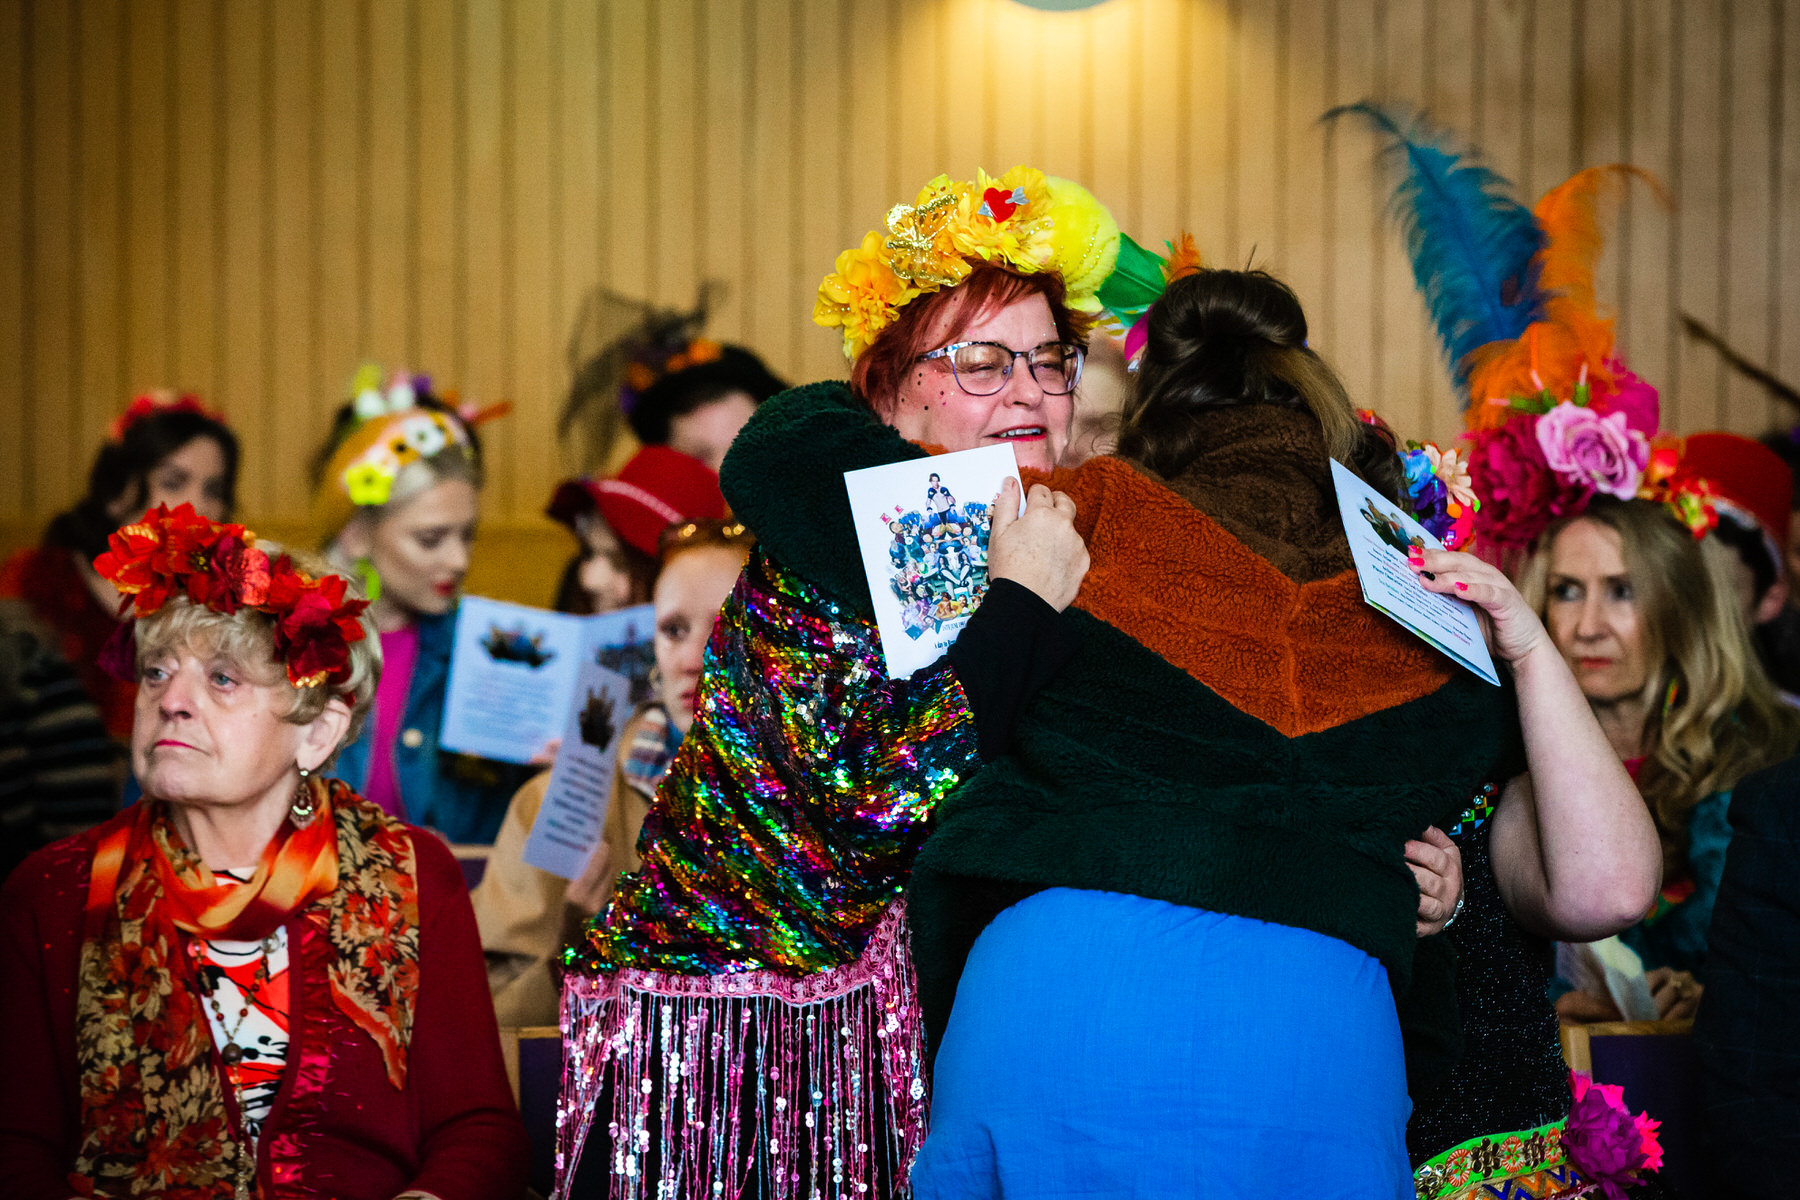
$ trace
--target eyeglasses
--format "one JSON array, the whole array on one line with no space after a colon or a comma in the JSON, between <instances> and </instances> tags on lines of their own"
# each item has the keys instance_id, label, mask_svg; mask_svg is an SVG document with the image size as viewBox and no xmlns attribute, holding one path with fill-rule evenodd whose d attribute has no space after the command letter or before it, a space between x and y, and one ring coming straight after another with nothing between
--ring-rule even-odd
<instances>
[{"instance_id":1,"label":"eyeglasses","mask_svg":"<svg viewBox=\"0 0 1800 1200\"><path fill-rule=\"evenodd\" d=\"M1078 383L1084 359L1083 348L1074 344L1058 342L1046 343L1027 351L1016 351L996 342L972 341L953 344L920 356L920 361L947 358L959 387L968 394L978 396L995 395L1006 386L1017 359L1025 359L1034 380L1046 395L1063 395L1072 392Z\"/></svg>"}]
</instances>

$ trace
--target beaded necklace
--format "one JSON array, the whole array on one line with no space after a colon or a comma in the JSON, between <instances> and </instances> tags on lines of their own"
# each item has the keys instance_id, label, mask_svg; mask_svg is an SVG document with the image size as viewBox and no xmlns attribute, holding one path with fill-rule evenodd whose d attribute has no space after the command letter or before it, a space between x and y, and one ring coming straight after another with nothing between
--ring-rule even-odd
<instances>
[{"instance_id":1,"label":"beaded necklace","mask_svg":"<svg viewBox=\"0 0 1800 1200\"><path fill-rule=\"evenodd\" d=\"M244 1059L244 1049L238 1040L258 994L270 981L269 963L272 955L280 948L281 939L278 931L261 939L258 945L260 951L250 985L244 992L235 1023L225 1037L225 1043L220 1049L220 1057L226 1066L224 1083L230 1087L237 1105L240 1123L247 1124L244 1092L230 1069ZM255 1174L255 1157L246 1134L230 1137L230 1144L234 1161L234 1200L252 1200ZM211 992L202 991L202 1000L211 1008L221 1030L225 1029L224 1009L215 986ZM195 937L189 946L196 960L204 956L205 940ZM204 976L196 970L195 978L204 988ZM229 978L220 967L221 978Z\"/></svg>"}]
</instances>

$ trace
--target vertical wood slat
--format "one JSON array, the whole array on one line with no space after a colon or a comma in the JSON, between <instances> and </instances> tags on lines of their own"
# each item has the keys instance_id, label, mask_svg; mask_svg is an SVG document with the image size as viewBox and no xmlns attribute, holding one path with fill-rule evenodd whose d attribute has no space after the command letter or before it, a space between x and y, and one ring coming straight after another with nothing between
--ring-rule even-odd
<instances>
[{"instance_id":1,"label":"vertical wood slat","mask_svg":"<svg viewBox=\"0 0 1800 1200\"><path fill-rule=\"evenodd\" d=\"M605 201L601 210L607 226L608 261L602 264L608 284L625 294L644 298L651 294L653 228L647 226L646 218L654 200L649 191L649 157L657 132L650 127L648 25L650 18L648 0L620 0L602 7L610 25L602 31L607 57L603 64L603 86L607 88L608 157L601 167Z\"/></svg>"},{"instance_id":2,"label":"vertical wood slat","mask_svg":"<svg viewBox=\"0 0 1800 1200\"><path fill-rule=\"evenodd\" d=\"M320 440L331 413L347 392L347 382L360 360L372 352L364 339L369 323L365 315L375 299L368 294L364 269L367 226L363 201L366 179L364 96L371 82L364 75L362 8L358 0L314 0L318 40L312 50L310 88L314 107L312 265L318 291L312 298L313 344L306 409L315 440Z\"/></svg>"},{"instance_id":3,"label":"vertical wood slat","mask_svg":"<svg viewBox=\"0 0 1800 1200\"><path fill-rule=\"evenodd\" d=\"M1402 437L1420 438L1433 423L1427 377L1442 376L1434 360L1436 343L1423 302L1413 281L1410 261L1395 232L1392 221L1378 213L1377 255L1384 350L1377 390L1361 401L1386 413ZM1423 95L1425 88L1426 10L1431 0L1388 0L1380 86L1385 96Z\"/></svg>"},{"instance_id":4,"label":"vertical wood slat","mask_svg":"<svg viewBox=\"0 0 1800 1200\"><path fill-rule=\"evenodd\" d=\"M1249 0L1241 6L1231 77L1237 81L1238 100L1230 109L1235 121L1236 168L1232 173L1237 232L1235 254L1222 265L1243 266L1254 252L1256 264L1267 266L1279 274L1286 270L1286 254L1279 188L1279 165L1276 159L1280 111L1274 97L1277 55L1276 39L1280 36L1288 4L1280 0Z\"/></svg>"},{"instance_id":5,"label":"vertical wood slat","mask_svg":"<svg viewBox=\"0 0 1800 1200\"><path fill-rule=\"evenodd\" d=\"M466 200L462 189L463 141L460 128L464 83L458 74L462 58L457 42L461 16L461 0L446 4L423 0L412 8L417 24L416 74L412 81L416 138L410 171L417 189L410 256L418 275L410 284L414 291L414 326L410 333L406 368L430 374L444 386L460 378L462 363L457 311L460 302L461 262L467 239L462 216Z\"/></svg>"},{"instance_id":6,"label":"vertical wood slat","mask_svg":"<svg viewBox=\"0 0 1800 1200\"><path fill-rule=\"evenodd\" d=\"M704 0L701 45L706 67L701 96L703 136L700 151L705 183L700 199L698 236L699 250L698 268L705 279L723 282L728 289L712 325L722 340L748 340L749 315L756 300L749 281L741 276L747 188L742 106L749 89L749 65L740 49L749 16L749 0ZM883 143L871 137L863 144L880 149ZM872 70L879 71L886 60L877 55Z\"/></svg>"},{"instance_id":7,"label":"vertical wood slat","mask_svg":"<svg viewBox=\"0 0 1800 1200\"><path fill-rule=\"evenodd\" d=\"M409 102L414 81L411 48L416 33L413 7L402 0L363 0L367 39L361 50L361 60L368 64L368 111L364 114L366 157L361 169L365 176L361 189L367 209L362 223L367 257L364 287L370 300L364 305L357 354L400 365L410 358L409 331L414 325L417 294L409 275L413 268L409 234L418 187L410 150L415 136L414 113Z\"/></svg>"},{"instance_id":8,"label":"vertical wood slat","mask_svg":"<svg viewBox=\"0 0 1800 1200\"><path fill-rule=\"evenodd\" d=\"M1800 297L1795 296L1790 282L1800 278L1800 211L1794 200L1800 197L1800 136L1800 14L1785 8L1779 10L1778 43L1780 50L1780 95L1773 140L1775 189L1780 204L1776 212L1775 248L1772 256L1777 283L1772 368L1779 377L1790 382L1800 378ZM1793 427L1800 419L1788 404L1772 399L1768 403L1769 427Z\"/></svg>"},{"instance_id":9,"label":"vertical wood slat","mask_svg":"<svg viewBox=\"0 0 1800 1200\"><path fill-rule=\"evenodd\" d=\"M761 297L747 331L751 345L767 358L778 372L797 373L800 367L799 345L804 334L794 269L793 206L799 202L788 152L793 108L799 98L794 95L791 57L799 31L792 27L792 6L786 3L755 4L754 94L747 120L748 145L752 148L745 209L749 219L743 251L746 276Z\"/></svg>"},{"instance_id":10,"label":"vertical wood slat","mask_svg":"<svg viewBox=\"0 0 1800 1200\"><path fill-rule=\"evenodd\" d=\"M1381 330L1380 293L1375 274L1377 240L1395 236L1383 210L1387 184L1376 177L1367 149L1341 137L1331 143L1336 162L1332 223L1332 293L1322 301L1330 310L1330 337L1313 345L1339 371L1351 396L1358 404L1382 406L1375 393L1379 367L1378 342ZM1375 32L1366 14L1343 11L1352 6L1341 4L1336 33L1334 103L1355 101L1377 93Z\"/></svg>"},{"instance_id":11,"label":"vertical wood slat","mask_svg":"<svg viewBox=\"0 0 1800 1200\"><path fill-rule=\"evenodd\" d=\"M1677 288L1672 302L1716 329L1724 329L1721 251L1726 233L1720 221L1729 199L1729 182L1724 173L1724 94L1727 71L1722 58L1727 45L1723 27L1726 0L1686 0L1677 6L1679 49L1676 59L1679 112L1676 165ZM1714 428L1724 368L1715 351L1684 339L1677 343L1678 364L1663 393L1667 423L1679 429Z\"/></svg>"},{"instance_id":12,"label":"vertical wood slat","mask_svg":"<svg viewBox=\"0 0 1800 1200\"><path fill-rule=\"evenodd\" d=\"M27 293L31 229L29 170L0 170L0 396L17 397L18 412L2 414L15 436L0 439L0 516L19 523L17 536L35 536L38 517L44 506L30 488L25 472L26 444L36 417L36 397L28 393L27 350L32 306ZM0 164L26 165L29 144L28 117L32 88L30 79L32 7L24 4L0 5Z\"/></svg>"},{"instance_id":13,"label":"vertical wood slat","mask_svg":"<svg viewBox=\"0 0 1800 1200\"><path fill-rule=\"evenodd\" d=\"M839 27L847 16L835 4L797 13L802 26L795 30L798 54L790 74L795 89L792 134L797 143L788 165L793 206L786 215L791 232L791 286L795 354L789 368L798 378L823 378L838 374L840 359L828 333L810 324L811 294L825 270L819 264L829 263L854 234L844 232L842 218L847 202L848 123L841 102L848 67L837 58L843 39Z\"/></svg>"},{"instance_id":14,"label":"vertical wood slat","mask_svg":"<svg viewBox=\"0 0 1800 1200\"><path fill-rule=\"evenodd\" d=\"M265 215L271 203L263 134L268 85L264 59L267 12L259 3L225 3L222 87L225 99L223 216L221 254L223 261L222 362L217 365L218 393L213 399L227 415L240 435L245 460L257 463L270 461L276 454L269 397L264 394L271 331L265 320L271 283L265 274ZM238 501L240 509L265 514L276 506L265 472L240 472Z\"/></svg>"},{"instance_id":15,"label":"vertical wood slat","mask_svg":"<svg viewBox=\"0 0 1800 1200\"><path fill-rule=\"evenodd\" d=\"M169 227L167 126L165 121L168 80L166 47L168 26L164 13L168 0L126 5L128 159L126 172L130 181L126 196L128 229L126 277L129 294L128 363L127 390L134 392L171 383L172 361L166 286L172 249L167 238Z\"/></svg>"},{"instance_id":16,"label":"vertical wood slat","mask_svg":"<svg viewBox=\"0 0 1800 1200\"><path fill-rule=\"evenodd\" d=\"M1633 369L1663 391L1662 422L1665 428L1680 429L1671 397L1676 385L1674 370L1679 351L1679 325L1675 322L1674 261L1671 249L1676 217L1638 186L1628 189L1620 217L1628 263L1620 295L1619 346ZM1672 44L1677 8L1674 0L1637 0L1628 11L1628 58L1625 75L1633 102L1626 111L1629 133L1623 151L1624 159L1646 169L1673 190L1678 189L1675 122L1679 107L1675 75L1677 64Z\"/></svg>"},{"instance_id":17,"label":"vertical wood slat","mask_svg":"<svg viewBox=\"0 0 1800 1200\"><path fill-rule=\"evenodd\" d=\"M1577 51L1578 5L1564 0L1532 0L1528 10L1526 56L1530 66L1530 84L1533 101L1529 108L1528 139L1522 172L1526 193L1534 200L1566 179L1578 166L1573 157L1577 122Z\"/></svg>"},{"instance_id":18,"label":"vertical wood slat","mask_svg":"<svg viewBox=\"0 0 1800 1200\"><path fill-rule=\"evenodd\" d=\"M215 145L218 88L224 84L218 74L212 0L176 0L171 24L176 37L173 49L174 145L170 161L173 178L173 336L170 386L195 390L212 403L217 399L216 272L220 216L215 201L216 167L221 148Z\"/></svg>"},{"instance_id":19,"label":"vertical wood slat","mask_svg":"<svg viewBox=\"0 0 1800 1200\"><path fill-rule=\"evenodd\" d=\"M79 190L79 301L75 320L81 347L77 362L73 417L74 441L69 448L69 463L77 481L84 479L85 457L106 435L110 421L126 401L126 384L121 372L121 206L126 183L121 169L123 83L118 68L125 47L122 3L94 3L80 7L79 107L81 130L77 147Z\"/></svg>"},{"instance_id":20,"label":"vertical wood slat","mask_svg":"<svg viewBox=\"0 0 1800 1200\"><path fill-rule=\"evenodd\" d=\"M553 324L557 302L552 280L558 230L553 227L553 109L559 98L551 93L552 73L524 64L547 63L554 52L548 5L517 5L513 11L512 127L508 132L512 157L510 213L512 217L511 306L512 354L504 396L516 404L507 422L514 450L508 472L516 479L511 505L504 512L530 511L549 502L551 475L561 463L553 439L554 412L562 376L558 361L560 334Z\"/></svg>"},{"instance_id":21,"label":"vertical wood slat","mask_svg":"<svg viewBox=\"0 0 1800 1200\"><path fill-rule=\"evenodd\" d=\"M1282 249L1286 278L1306 307L1310 331L1325 332L1327 268L1325 170L1327 137L1332 135L1317 123L1319 115L1327 111L1333 98L1327 94L1327 63L1332 47L1328 34L1329 11L1325 4L1302 3L1289 5L1285 108L1288 122L1283 169L1287 182L1282 222L1286 232Z\"/></svg>"},{"instance_id":22,"label":"vertical wood slat","mask_svg":"<svg viewBox=\"0 0 1800 1200\"><path fill-rule=\"evenodd\" d=\"M698 82L695 73L699 0L656 0L654 40L647 50L655 57L654 86L645 136L653 148L648 184L649 206L644 215L645 231L654 247L655 268L650 277L650 296L661 303L691 306L699 279L693 230L699 219L701 189L705 186L697 171L698 149L693 111Z\"/></svg>"},{"instance_id":23,"label":"vertical wood slat","mask_svg":"<svg viewBox=\"0 0 1800 1200\"><path fill-rule=\"evenodd\" d=\"M1773 355L1769 311L1776 283L1771 271L1774 247L1762 238L1742 236L1742 231L1773 229L1773 199L1769 169L1770 125L1775 116L1774 0L1733 0L1724 57L1733 67L1727 72L1722 125L1731 135L1721 139L1727 158L1728 199L1719 234L1720 256L1724 265L1722 327L1728 339L1754 362L1768 363ZM1763 433L1765 416L1764 390L1751 380L1729 370L1721 372L1721 386L1711 426L1751 435Z\"/></svg>"},{"instance_id":24,"label":"vertical wood slat","mask_svg":"<svg viewBox=\"0 0 1800 1200\"><path fill-rule=\"evenodd\" d=\"M266 128L271 145L270 238L271 287L269 400L273 414L270 458L262 464L277 513L301 512L310 487L301 463L325 435L312 414L318 382L314 377L313 312L315 278L312 252L314 137L311 65L315 24L309 5L270 0L265 7L272 105Z\"/></svg>"},{"instance_id":25,"label":"vertical wood slat","mask_svg":"<svg viewBox=\"0 0 1800 1200\"><path fill-rule=\"evenodd\" d=\"M1368 144L1318 131L1318 111L1377 89L1465 135L1531 200L1579 166L1623 158L1653 170L1681 194L1673 215L1636 188L1610 231L1600 296L1620 306L1619 342L1635 367L1663 389L1670 427L1754 430L1786 414L1679 335L1674 315L1685 306L1790 379L1800 373L1800 305L1779 285L1800 267L1800 19L1776 0L1316 0L1119 0L1081 14L1040 13L987 0L623 0L598 6L583 0L33 0L0 11L0 51L12 67L0 99L0 385L24 437L0 445L0 521L33 526L72 494L106 423L133 390L166 383L196 387L225 405L245 436L245 514L293 520L308 506L303 464L358 357L417 367L479 399L514 398L520 416L493 430L489 523L534 520L543 479L569 461L550 430L568 371L561 350L579 299L591 285L683 304L703 277L731 288L714 334L746 341L796 378L844 373L836 344L809 322L812 291L834 256L933 173L1028 162L1087 183L1147 246L1192 227L1211 262L1235 266L1251 246L1300 289L1319 346L1343 368L1357 396L1387 408L1406 431L1446 439L1458 425L1441 360L1369 165Z\"/></svg>"},{"instance_id":26,"label":"vertical wood slat","mask_svg":"<svg viewBox=\"0 0 1800 1200\"><path fill-rule=\"evenodd\" d=\"M1137 198L1136 217L1131 226L1145 243L1154 247L1175 236L1193 220L1183 204L1182 189L1177 185L1180 174L1182 111L1187 76L1180 65L1178 39L1188 8L1177 0L1158 0L1140 6L1133 37L1133 50L1139 67L1133 75L1138 150L1130 178L1120 182Z\"/></svg>"},{"instance_id":27,"label":"vertical wood slat","mask_svg":"<svg viewBox=\"0 0 1800 1200\"><path fill-rule=\"evenodd\" d=\"M462 373L444 382L465 401L486 405L507 396L512 331L507 325L511 303L508 256L510 251L508 177L510 165L504 94L510 83L508 5L501 0L466 0L463 34L463 86L466 90L463 135L466 148L465 198L462 215L467 261L462 293L458 298L463 316ZM496 469L487 481L485 499L491 511L507 512L517 483L510 469L515 431L511 421L501 421L483 430L484 457Z\"/></svg>"},{"instance_id":28,"label":"vertical wood slat","mask_svg":"<svg viewBox=\"0 0 1800 1200\"><path fill-rule=\"evenodd\" d=\"M1581 60L1577 67L1575 100L1576 112L1571 169L1624 161L1626 129L1631 92L1626 83L1626 0L1585 0L1580 10ZM1621 209L1614 209L1604 227L1609 239L1596 281L1597 294L1602 304L1617 312L1623 293L1631 235Z\"/></svg>"},{"instance_id":29,"label":"vertical wood slat","mask_svg":"<svg viewBox=\"0 0 1800 1200\"><path fill-rule=\"evenodd\" d=\"M77 496L82 478L73 464L77 432L73 420L78 325L76 320L77 240L72 208L77 201L75 159L78 34L75 11L65 5L37 4L32 13L33 60L28 77L33 90L31 141L32 207L27 218L32 222L31 290L25 301L33 307L30 388L38 407L31 433L26 478L34 496L49 498L59 507Z\"/></svg>"}]
</instances>

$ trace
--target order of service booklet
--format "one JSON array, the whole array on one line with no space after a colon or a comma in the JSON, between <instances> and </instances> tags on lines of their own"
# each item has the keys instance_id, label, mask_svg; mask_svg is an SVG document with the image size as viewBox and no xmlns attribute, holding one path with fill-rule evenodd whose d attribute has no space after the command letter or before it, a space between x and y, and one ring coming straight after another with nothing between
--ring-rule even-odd
<instances>
[{"instance_id":1,"label":"order of service booklet","mask_svg":"<svg viewBox=\"0 0 1800 1200\"><path fill-rule=\"evenodd\" d=\"M1331 467L1338 503L1365 601L1491 684L1500 683L1474 607L1466 601L1426 590L1407 562L1408 547L1442 549L1441 541L1356 475L1334 460Z\"/></svg>"},{"instance_id":2,"label":"order of service booklet","mask_svg":"<svg viewBox=\"0 0 1800 1200\"><path fill-rule=\"evenodd\" d=\"M527 763L563 734L584 662L619 672L632 682L630 698L633 705L648 697L655 620L652 606L644 605L591 616L567 614L475 596L460 600L440 740L446 750L504 762Z\"/></svg>"},{"instance_id":3,"label":"order of service booklet","mask_svg":"<svg viewBox=\"0 0 1800 1200\"><path fill-rule=\"evenodd\" d=\"M1001 444L844 473L845 481L890 678L906 678L943 656L984 596L988 584L987 557L993 503L1005 478L1020 479L1013 447Z\"/></svg>"},{"instance_id":4,"label":"order of service booklet","mask_svg":"<svg viewBox=\"0 0 1800 1200\"><path fill-rule=\"evenodd\" d=\"M619 746L620 735L634 708L631 698L631 680L589 657L578 672L573 704L569 705L561 742L538 813L521 856L526 863L567 879L575 879L592 855L601 838Z\"/></svg>"}]
</instances>

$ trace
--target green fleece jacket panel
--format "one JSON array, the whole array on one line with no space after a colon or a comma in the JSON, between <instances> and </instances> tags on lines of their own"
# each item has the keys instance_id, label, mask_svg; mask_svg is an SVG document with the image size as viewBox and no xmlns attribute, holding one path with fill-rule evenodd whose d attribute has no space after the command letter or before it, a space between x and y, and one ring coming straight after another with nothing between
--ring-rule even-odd
<instances>
[{"instance_id":1,"label":"green fleece jacket panel","mask_svg":"<svg viewBox=\"0 0 1800 1200\"><path fill-rule=\"evenodd\" d=\"M1409 1069L1443 1070L1459 1042L1447 940L1414 938L1418 891L1401 848L1428 825L1452 822L1481 787L1523 769L1514 696L1449 664L1361 603L1330 493L1326 460L1305 414L1262 408L1218 413L1208 449L1184 478L1166 482L1108 459L1050 480L1075 495L1095 563L1069 616L1082 633L1077 659L1025 709L1012 754L991 764L939 806L909 889L909 917L929 1035L941 1035L969 947L997 912L1040 889L1060 886L1124 892L1309 929L1344 940L1379 959L1409 1010ZM876 420L842 383L797 388L765 403L735 443L722 471L726 499L773 553L838 600L868 614L872 608L841 475L844 471L920 457L925 452Z\"/></svg>"}]
</instances>

